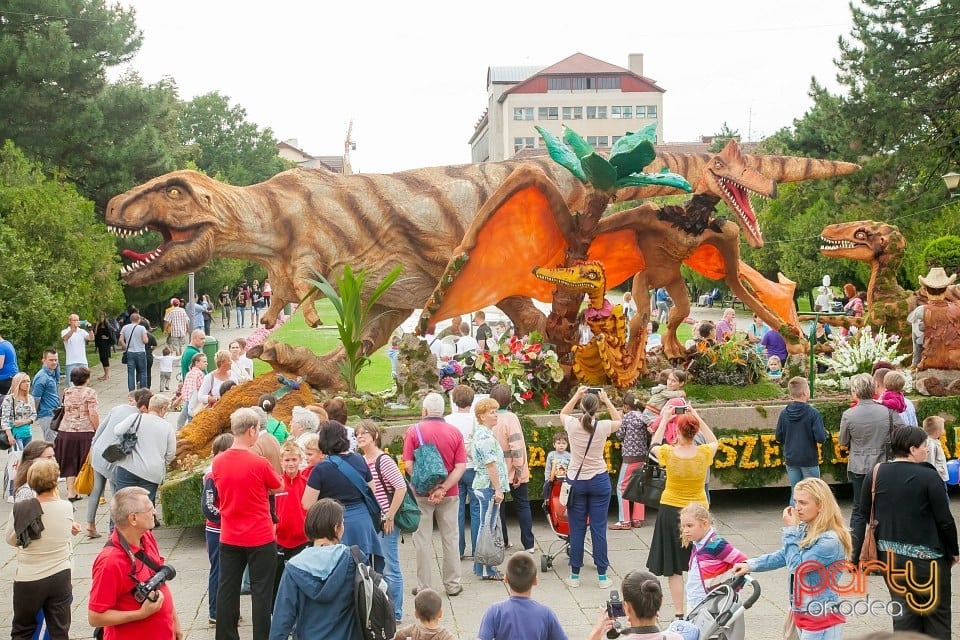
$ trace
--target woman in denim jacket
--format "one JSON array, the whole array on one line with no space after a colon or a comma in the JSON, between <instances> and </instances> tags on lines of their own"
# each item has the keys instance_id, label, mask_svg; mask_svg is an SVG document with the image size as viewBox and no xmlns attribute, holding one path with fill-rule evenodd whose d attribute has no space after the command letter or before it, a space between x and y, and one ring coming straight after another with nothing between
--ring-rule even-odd
<instances>
[{"instance_id":1,"label":"woman in denim jacket","mask_svg":"<svg viewBox=\"0 0 960 640\"><path fill-rule=\"evenodd\" d=\"M735 565L733 570L738 576L753 571L760 572L786 567L790 572L790 620L795 625L800 640L840 640L846 618L830 605L840 600L838 594L826 585L821 586L821 581L840 570L840 566L824 571L832 565L848 559L851 553L851 536L843 523L839 507L828 485L820 478L805 478L795 486L795 507L788 506L783 512L782 549ZM794 588L798 576L805 587L799 592Z\"/></svg>"}]
</instances>

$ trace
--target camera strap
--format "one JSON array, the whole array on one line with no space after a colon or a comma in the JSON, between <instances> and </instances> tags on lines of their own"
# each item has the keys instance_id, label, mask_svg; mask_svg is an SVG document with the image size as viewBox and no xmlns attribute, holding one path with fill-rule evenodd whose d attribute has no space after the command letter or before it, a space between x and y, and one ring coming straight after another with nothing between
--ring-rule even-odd
<instances>
[{"instance_id":1,"label":"camera strap","mask_svg":"<svg viewBox=\"0 0 960 640\"><path fill-rule=\"evenodd\" d=\"M126 553L133 565L131 575L136 582L135 576L136 572L136 560L138 559L153 571L157 572L161 570L161 566L148 557L142 548L135 553L133 553L127 541L122 535L118 534L118 538L120 542L121 547ZM113 543L112 539L108 539L104 546L116 547Z\"/></svg>"}]
</instances>

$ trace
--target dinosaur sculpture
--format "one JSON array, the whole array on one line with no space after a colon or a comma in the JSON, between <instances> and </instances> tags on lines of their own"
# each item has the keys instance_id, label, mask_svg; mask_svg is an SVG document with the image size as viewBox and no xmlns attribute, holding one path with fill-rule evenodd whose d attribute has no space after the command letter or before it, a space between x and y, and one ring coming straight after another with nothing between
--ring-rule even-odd
<instances>
[{"instance_id":1,"label":"dinosaur sculpture","mask_svg":"<svg viewBox=\"0 0 960 640\"><path fill-rule=\"evenodd\" d=\"M347 265L370 271L373 286L397 264L405 265L402 277L373 310L374 320L364 333L367 354L385 344L391 333L432 291L478 210L518 166L538 167L551 181L565 206L575 210L583 207L587 189L566 170L546 158L527 161L426 168L385 175L362 174L340 175L321 170L293 169L257 185L238 187L223 184L195 171L178 171L163 175L113 198L107 206L106 223L113 233L126 237L152 230L163 236L159 246L149 253L122 252L131 262L120 271L124 283L138 287L196 270L216 256L252 260L266 267L273 289L271 305L260 321L271 327L285 304L299 302L311 292L307 281L316 271L330 277ZM343 354L338 350L319 357L289 349L277 350L268 342L261 357L282 371L297 371L283 361L285 356L311 360L311 383L322 388L340 385L336 364ZM745 156L747 165L771 168L762 172L783 182L837 173L820 161L769 156ZM655 172L663 168L695 180L711 157L707 154L665 154L659 154L647 168ZM506 296L495 301L523 332L542 326L543 316L526 296ZM675 188L658 186L621 188L616 195L621 201L677 193ZM320 321L309 299L302 306L306 321L314 326Z\"/></svg>"},{"instance_id":2,"label":"dinosaur sculpture","mask_svg":"<svg viewBox=\"0 0 960 640\"><path fill-rule=\"evenodd\" d=\"M739 232L738 225L712 217L715 205L723 199L737 215L751 244L762 245L762 237L747 195L748 189L769 197L776 196L776 182L763 172L796 180L804 167L802 180L854 172L857 165L816 161L816 172L805 158L778 158L773 162L750 163L733 140L726 148L703 165L694 197L683 207L645 205L600 219L595 229L584 229L583 216L573 216L547 176L534 167L520 167L482 207L421 314L420 332L425 332L434 322L492 304L506 296L524 296L553 302L554 308L545 323L545 333L561 354L576 342L576 316L584 291L562 285L553 287L530 272L531 267L545 265L569 266L578 259L603 263L608 285L616 285L637 273L633 291L639 310L632 322L630 342L625 348L630 366L642 366L646 326L649 317L648 286L668 286L676 304L663 345L670 358L685 355L675 332L690 306L679 268L682 261L712 278L725 278L735 292L773 327L787 326L800 343L792 301L793 282L772 283L739 261ZM747 281L747 287L740 281L741 274Z\"/></svg>"},{"instance_id":3,"label":"dinosaur sculpture","mask_svg":"<svg viewBox=\"0 0 960 640\"><path fill-rule=\"evenodd\" d=\"M604 384L610 382L621 389L633 385L643 369L645 361L642 357L637 358L626 347L626 321L621 305L615 306L605 299L606 279L603 265L596 261L576 263L573 267L552 269L536 267L532 273L539 279L585 293L590 301L583 313L593 335L589 342L572 345L574 357L572 369L576 379L585 384Z\"/></svg>"}]
</instances>

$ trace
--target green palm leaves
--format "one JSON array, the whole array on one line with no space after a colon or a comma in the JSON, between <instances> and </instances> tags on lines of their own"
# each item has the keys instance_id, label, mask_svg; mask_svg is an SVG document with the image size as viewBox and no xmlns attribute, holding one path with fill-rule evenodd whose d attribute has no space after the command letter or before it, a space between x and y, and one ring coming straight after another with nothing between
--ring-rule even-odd
<instances>
[{"instance_id":1,"label":"green palm leaves","mask_svg":"<svg viewBox=\"0 0 960 640\"><path fill-rule=\"evenodd\" d=\"M656 155L653 143L655 136L656 124L651 124L640 131L623 136L614 144L609 159L598 154L591 145L569 127L563 126L563 141L539 126L535 127L543 138L551 158L556 162L567 169L580 181L589 184L599 191L609 191L625 187L666 186L688 192L692 191L692 187L684 177L665 169L658 173L643 173L642 170L654 160Z\"/></svg>"}]
</instances>

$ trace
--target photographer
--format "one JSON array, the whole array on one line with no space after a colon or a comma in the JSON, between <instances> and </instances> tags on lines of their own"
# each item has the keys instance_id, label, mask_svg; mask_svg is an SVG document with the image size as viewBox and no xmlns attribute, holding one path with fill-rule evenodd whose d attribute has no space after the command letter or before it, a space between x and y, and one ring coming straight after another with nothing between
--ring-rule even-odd
<instances>
[{"instance_id":1,"label":"photographer","mask_svg":"<svg viewBox=\"0 0 960 640\"><path fill-rule=\"evenodd\" d=\"M92 569L92 581L88 607L88 621L91 626L104 628L103 640L140 640L144 638L171 638L181 640L183 636L168 585L161 581L156 588L146 595L139 586L150 582L161 570L164 560L160 555L156 541L150 530L154 527L156 512L146 489L139 487L129 487L115 492L110 505L111 516L116 527L110 538L95 560Z\"/></svg>"},{"instance_id":2,"label":"photographer","mask_svg":"<svg viewBox=\"0 0 960 640\"><path fill-rule=\"evenodd\" d=\"M600 640L604 637L611 638L619 637L628 640L683 640L683 636L671 631L661 632L657 624L658 613L662 603L663 595L658 579L653 575L643 571L635 570L627 574L622 580L623 602L617 602L613 597L601 613L596 625L589 636L589 640ZM625 615L629 624L628 628L621 628L621 624L615 618ZM620 606L623 610L617 611Z\"/></svg>"}]
</instances>

